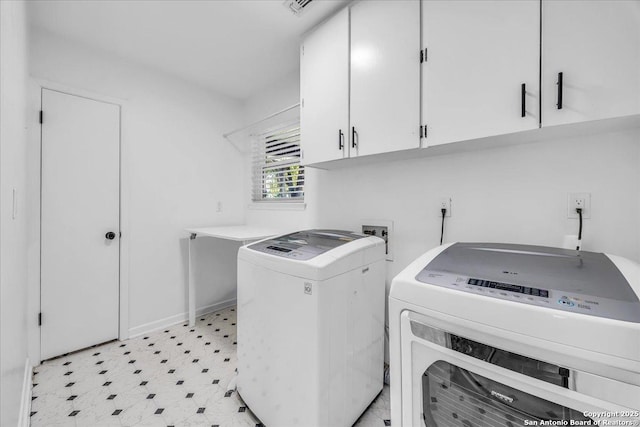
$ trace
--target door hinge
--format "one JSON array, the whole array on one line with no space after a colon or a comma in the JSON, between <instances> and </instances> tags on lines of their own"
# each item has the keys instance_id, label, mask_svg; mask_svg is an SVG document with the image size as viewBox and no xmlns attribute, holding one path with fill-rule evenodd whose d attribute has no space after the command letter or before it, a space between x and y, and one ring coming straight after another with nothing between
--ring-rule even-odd
<instances>
[{"instance_id":1,"label":"door hinge","mask_svg":"<svg viewBox=\"0 0 640 427\"><path fill-rule=\"evenodd\" d=\"M38 313L38 326L41 326L42 324L42 313L40 313L42 312Z\"/></svg>"},{"instance_id":2,"label":"door hinge","mask_svg":"<svg viewBox=\"0 0 640 427\"><path fill-rule=\"evenodd\" d=\"M427 61L427 48L426 48L420 51L420 62L422 63Z\"/></svg>"},{"instance_id":3,"label":"door hinge","mask_svg":"<svg viewBox=\"0 0 640 427\"><path fill-rule=\"evenodd\" d=\"M41 109L39 112L39 123L42 124L43 122L43 112Z\"/></svg>"},{"instance_id":4,"label":"door hinge","mask_svg":"<svg viewBox=\"0 0 640 427\"><path fill-rule=\"evenodd\" d=\"M420 138L427 138L427 126L425 125L423 126L421 126L420 133Z\"/></svg>"}]
</instances>

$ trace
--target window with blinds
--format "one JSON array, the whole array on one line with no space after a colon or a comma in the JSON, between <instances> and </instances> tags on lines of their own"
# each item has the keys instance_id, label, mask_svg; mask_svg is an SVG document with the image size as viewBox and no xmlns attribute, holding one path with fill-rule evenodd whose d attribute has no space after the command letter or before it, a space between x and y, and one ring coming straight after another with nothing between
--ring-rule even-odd
<instances>
[{"instance_id":1,"label":"window with blinds","mask_svg":"<svg viewBox=\"0 0 640 427\"><path fill-rule=\"evenodd\" d=\"M300 127L299 120L270 130L254 137L252 153L252 201L257 202L300 202L304 200L304 167L300 165Z\"/></svg>"}]
</instances>

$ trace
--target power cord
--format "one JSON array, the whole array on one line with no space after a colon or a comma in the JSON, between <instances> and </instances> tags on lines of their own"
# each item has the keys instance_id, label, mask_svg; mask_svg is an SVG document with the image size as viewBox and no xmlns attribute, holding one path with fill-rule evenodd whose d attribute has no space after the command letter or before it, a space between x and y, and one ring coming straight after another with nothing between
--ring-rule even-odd
<instances>
[{"instance_id":1,"label":"power cord","mask_svg":"<svg viewBox=\"0 0 640 427\"><path fill-rule=\"evenodd\" d=\"M582 208L576 208L576 211L579 217L579 223L578 240L576 248L576 250L581 250L582 231L583 227L583 221Z\"/></svg>"},{"instance_id":2,"label":"power cord","mask_svg":"<svg viewBox=\"0 0 640 427\"><path fill-rule=\"evenodd\" d=\"M440 245L442 245L443 241L444 232L444 228L445 218L447 210L446 208L442 208L441 210L442 214L441 234L440 241Z\"/></svg>"}]
</instances>

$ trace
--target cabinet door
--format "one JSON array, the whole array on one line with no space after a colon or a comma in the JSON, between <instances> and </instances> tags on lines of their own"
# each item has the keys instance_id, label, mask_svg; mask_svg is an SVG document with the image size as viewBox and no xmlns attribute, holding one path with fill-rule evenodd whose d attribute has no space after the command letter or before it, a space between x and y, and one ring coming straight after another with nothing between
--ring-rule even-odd
<instances>
[{"instance_id":1,"label":"cabinet door","mask_svg":"<svg viewBox=\"0 0 640 427\"><path fill-rule=\"evenodd\" d=\"M301 46L301 145L303 152L302 164L310 164L325 161L340 159L346 156L347 151L349 100L349 9L345 9L315 30L305 38Z\"/></svg>"},{"instance_id":2,"label":"cabinet door","mask_svg":"<svg viewBox=\"0 0 640 427\"><path fill-rule=\"evenodd\" d=\"M540 4L538 0L507 1L472 0L468 1L444 1L428 0L422 2L423 48L427 48L427 61L422 65L423 87L423 124L427 125L426 145L429 146L532 129L539 127L539 30Z\"/></svg>"},{"instance_id":3,"label":"cabinet door","mask_svg":"<svg viewBox=\"0 0 640 427\"><path fill-rule=\"evenodd\" d=\"M613 0L600 1L596 0L584 1L545 0L542 4L543 10L543 126L579 122L640 113L640 0L619 1ZM562 87L558 85L558 74L562 72ZM562 109L558 103L558 95L562 93Z\"/></svg>"},{"instance_id":4,"label":"cabinet door","mask_svg":"<svg viewBox=\"0 0 640 427\"><path fill-rule=\"evenodd\" d=\"M419 59L420 41L420 5L418 0L381 0L379 1L363 1L355 4L351 9L351 109L350 156L367 155L419 147L420 69Z\"/></svg>"}]
</instances>

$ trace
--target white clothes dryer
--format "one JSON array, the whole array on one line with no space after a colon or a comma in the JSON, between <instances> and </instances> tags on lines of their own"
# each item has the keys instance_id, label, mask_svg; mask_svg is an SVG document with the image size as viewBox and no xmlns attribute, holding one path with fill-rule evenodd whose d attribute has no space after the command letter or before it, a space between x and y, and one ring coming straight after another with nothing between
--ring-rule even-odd
<instances>
[{"instance_id":1,"label":"white clothes dryer","mask_svg":"<svg viewBox=\"0 0 640 427\"><path fill-rule=\"evenodd\" d=\"M238 256L238 392L254 413L265 425L281 427L294 426L351 426L379 393L383 387L385 268L385 244L382 239L346 231L326 230L307 230L268 239L240 248Z\"/></svg>"},{"instance_id":2,"label":"white clothes dryer","mask_svg":"<svg viewBox=\"0 0 640 427\"><path fill-rule=\"evenodd\" d=\"M640 425L640 266L630 260L605 254L526 245L475 243L456 243L438 247L424 254L393 279L389 298L392 426L427 427L467 426L484 427L538 425Z\"/></svg>"}]
</instances>

